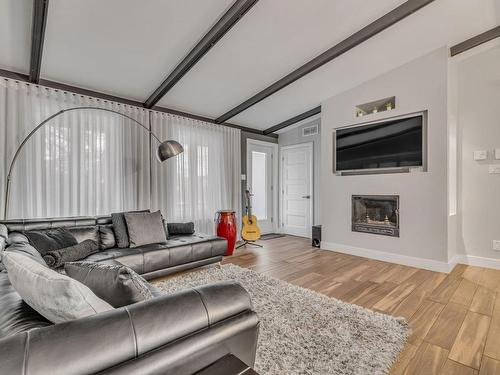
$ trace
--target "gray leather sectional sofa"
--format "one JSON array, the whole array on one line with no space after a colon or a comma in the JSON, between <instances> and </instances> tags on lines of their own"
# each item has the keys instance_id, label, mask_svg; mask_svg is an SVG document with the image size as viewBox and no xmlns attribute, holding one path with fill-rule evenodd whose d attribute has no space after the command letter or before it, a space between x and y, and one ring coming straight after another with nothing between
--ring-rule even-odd
<instances>
[{"instance_id":1,"label":"gray leather sectional sofa","mask_svg":"<svg viewBox=\"0 0 500 375\"><path fill-rule=\"evenodd\" d=\"M84 259L86 261L103 262L115 260L131 268L148 280L189 269L221 261L227 250L227 241L223 238L204 234L180 235L172 233L166 243L146 245L133 248L124 248L112 247L104 249ZM66 227L76 238L80 242L87 239L91 239L108 247L113 245L107 243L108 239L101 235L99 228L112 226L111 217L107 216L100 217L82 217L47 219L12 220L0 221L0 226L5 226L9 234L13 232L21 232L27 230L40 230Z\"/></svg>"},{"instance_id":2,"label":"gray leather sectional sofa","mask_svg":"<svg viewBox=\"0 0 500 375\"><path fill-rule=\"evenodd\" d=\"M232 282L212 284L149 300L69 322L57 324L52 324L25 303L9 282L7 273L2 271L0 278L0 374L50 375L93 374L193 374L205 368L228 354L233 354L248 365L253 366L256 352L259 323L247 292L238 284ZM149 279L201 265L219 261L226 250L226 240L216 237L195 234L191 236L173 236L167 243L144 246L140 248L130 249L108 248L90 256L85 260L100 262L119 262L130 267ZM0 222L0 237L5 237L5 225L10 235L5 251L31 245L15 242L16 231L54 228L63 226L69 228L80 241L98 233L98 225L110 225L110 217L15 221Z\"/></svg>"}]
</instances>

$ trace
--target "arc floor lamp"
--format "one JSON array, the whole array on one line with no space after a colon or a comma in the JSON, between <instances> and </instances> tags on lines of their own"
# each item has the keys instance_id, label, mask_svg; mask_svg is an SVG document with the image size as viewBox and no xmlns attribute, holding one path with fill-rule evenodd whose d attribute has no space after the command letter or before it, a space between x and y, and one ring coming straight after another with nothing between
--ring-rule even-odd
<instances>
[{"instance_id":1,"label":"arc floor lamp","mask_svg":"<svg viewBox=\"0 0 500 375\"><path fill-rule=\"evenodd\" d=\"M161 141L149 128L131 117L117 111L109 109L96 107L72 107L74 108L64 109L50 116L37 125L23 140L17 149L10 164L6 178L6 186L4 204L4 219L7 219L8 208L9 202L10 186L13 168L21 151L29 139L41 128L48 122L53 119L66 112L81 110L94 110L114 113L130 120L135 124L143 128L159 143L156 151L156 155L159 162L163 162L170 158L182 153L184 150L181 144L174 140Z\"/></svg>"}]
</instances>

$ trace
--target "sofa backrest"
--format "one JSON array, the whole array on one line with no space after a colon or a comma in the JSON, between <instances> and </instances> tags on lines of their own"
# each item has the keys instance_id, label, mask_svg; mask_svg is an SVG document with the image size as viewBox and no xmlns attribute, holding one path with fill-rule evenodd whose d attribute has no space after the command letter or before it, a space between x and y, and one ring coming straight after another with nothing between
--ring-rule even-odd
<instances>
[{"instance_id":1,"label":"sofa backrest","mask_svg":"<svg viewBox=\"0 0 500 375\"><path fill-rule=\"evenodd\" d=\"M9 232L15 231L34 230L39 230L64 227L94 226L99 225L111 224L111 216L99 216L95 217L72 217L50 218L26 219L19 219L1 220L0 224L4 224L7 228Z\"/></svg>"}]
</instances>

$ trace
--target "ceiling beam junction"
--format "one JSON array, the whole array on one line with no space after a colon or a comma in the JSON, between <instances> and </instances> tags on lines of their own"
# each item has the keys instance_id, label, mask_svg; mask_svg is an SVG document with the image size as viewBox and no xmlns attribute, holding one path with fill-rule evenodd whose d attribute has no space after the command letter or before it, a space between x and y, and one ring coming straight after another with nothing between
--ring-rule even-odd
<instances>
[{"instance_id":1,"label":"ceiling beam junction","mask_svg":"<svg viewBox=\"0 0 500 375\"><path fill-rule=\"evenodd\" d=\"M311 117L317 114L321 113L321 105L310 110L304 112L278 124L268 128L263 131L264 134L267 135L274 133L280 130L290 126L296 123Z\"/></svg>"}]
</instances>

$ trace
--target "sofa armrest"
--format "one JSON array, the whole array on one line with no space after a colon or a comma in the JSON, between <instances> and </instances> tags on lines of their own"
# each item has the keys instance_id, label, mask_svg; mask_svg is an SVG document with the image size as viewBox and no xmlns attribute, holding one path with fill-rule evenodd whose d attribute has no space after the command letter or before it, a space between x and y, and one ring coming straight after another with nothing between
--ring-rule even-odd
<instances>
[{"instance_id":1,"label":"sofa armrest","mask_svg":"<svg viewBox=\"0 0 500 375\"><path fill-rule=\"evenodd\" d=\"M99 372L134 359L185 337L191 337L199 332L205 332L213 325L217 325L226 320L249 312L252 307L248 294L238 283L226 282L186 290L172 295L167 295L89 317L33 330L0 340L0 362L5 373L23 373L27 375L44 374L82 374Z\"/></svg>"}]
</instances>

